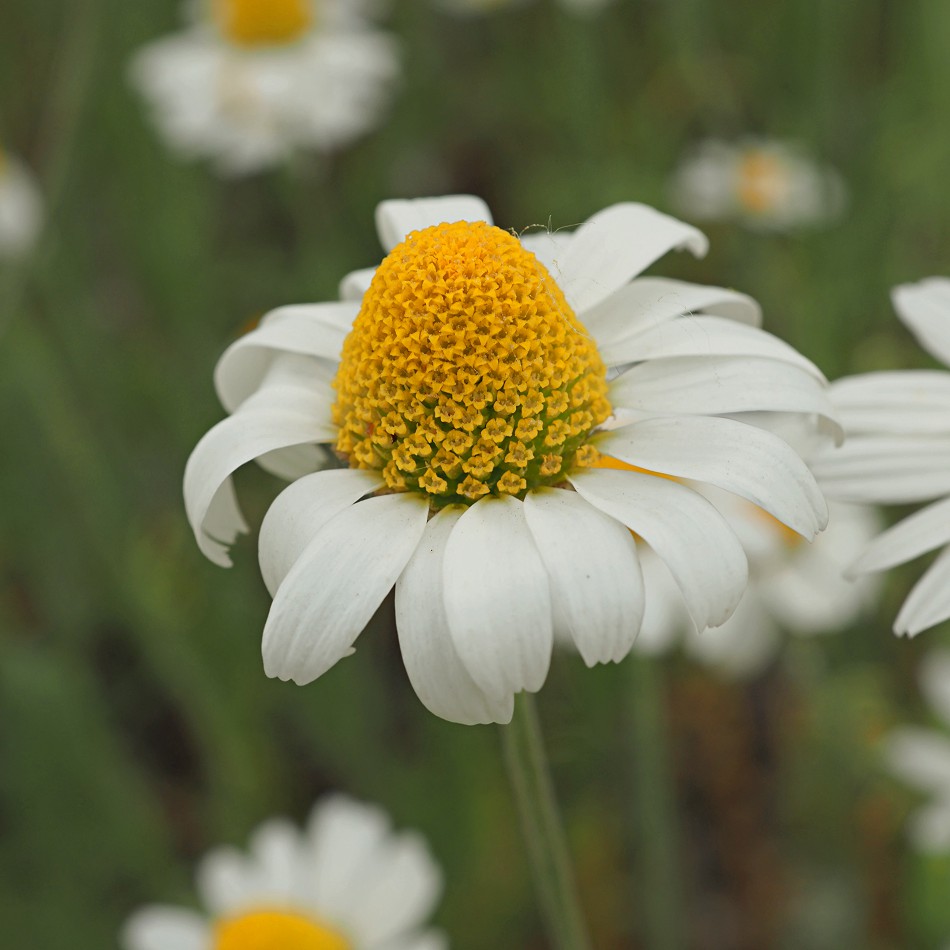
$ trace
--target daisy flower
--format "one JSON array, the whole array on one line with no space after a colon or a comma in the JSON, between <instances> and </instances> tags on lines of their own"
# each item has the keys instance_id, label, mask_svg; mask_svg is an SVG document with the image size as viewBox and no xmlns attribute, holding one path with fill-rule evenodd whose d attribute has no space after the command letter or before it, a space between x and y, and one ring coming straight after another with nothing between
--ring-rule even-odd
<instances>
[{"instance_id":1,"label":"daisy flower","mask_svg":"<svg viewBox=\"0 0 950 950\"><path fill-rule=\"evenodd\" d=\"M343 147L378 124L400 70L394 39L370 28L361 13L363 4L349 0L201 0L188 6L191 23L185 31L149 44L134 56L130 77L149 104L157 125L171 147L185 157L212 159L223 173L246 174L283 162L299 148L326 151Z\"/></svg>"},{"instance_id":2,"label":"daisy flower","mask_svg":"<svg viewBox=\"0 0 950 950\"><path fill-rule=\"evenodd\" d=\"M741 292L654 277L631 279L671 249L707 250L700 231L640 204L617 204L595 215L575 231L517 236L492 225L488 208L476 197L386 201L377 209L378 230L387 255L379 267L347 276L339 302L279 308L224 353L215 372L218 392L230 416L205 435L188 461L184 485L186 508L201 551L218 564L228 565L227 545L245 528L229 476L252 458L294 482L274 501L260 529L261 572L274 599L262 640L267 675L308 684L352 651L355 639L393 585L400 646L409 678L426 707L447 719L468 723L510 720L514 693L539 690L548 671L555 629L572 640L587 664L620 660L632 647L644 606L634 531L667 564L699 629L726 621L746 584L747 560L736 535L711 501L674 479L688 478L738 493L810 539L826 523L826 505L807 466L783 439L729 415L763 410L832 419L821 373L795 350L756 327L760 308ZM327 457L320 445L330 445L345 468L313 472Z\"/></svg>"},{"instance_id":3,"label":"daisy flower","mask_svg":"<svg viewBox=\"0 0 950 950\"><path fill-rule=\"evenodd\" d=\"M849 580L843 573L881 526L873 508L837 502L829 506L829 526L811 544L760 508L736 496L705 487L702 493L716 503L740 538L749 561L749 584L733 616L716 629L702 632L692 628L680 594L662 563L650 552L641 552L641 563L648 595L643 625L635 647L641 653L658 654L672 647L679 633L686 633L686 649L692 656L733 676L746 676L760 672L778 653L785 631L798 635L814 635L837 631L855 620L871 601L878 585L871 579Z\"/></svg>"},{"instance_id":4,"label":"daisy flower","mask_svg":"<svg viewBox=\"0 0 950 950\"><path fill-rule=\"evenodd\" d=\"M14 156L0 149L0 259L19 257L31 250L39 234L43 219L43 202L36 179L27 167Z\"/></svg>"},{"instance_id":5,"label":"daisy flower","mask_svg":"<svg viewBox=\"0 0 950 950\"><path fill-rule=\"evenodd\" d=\"M685 214L700 220L737 220L751 228L782 231L804 226L817 225L837 217L843 208L845 193L843 182L834 170L818 164L796 146L778 141L752 139L734 144L713 140L704 141L682 164L673 176L672 193L674 204Z\"/></svg>"},{"instance_id":6,"label":"daisy flower","mask_svg":"<svg viewBox=\"0 0 950 950\"><path fill-rule=\"evenodd\" d=\"M850 568L856 574L886 570L941 547L941 553L923 574L906 599L894 623L895 634L912 636L950 618L950 395L950 373L937 370L879 371L845 378L833 383L830 393L848 437L844 445L819 457L813 468L829 496L864 503L896 504L932 502L878 536ZM899 317L922 345L934 358L950 366L950 279L932 278L893 289L892 300Z\"/></svg>"},{"instance_id":7,"label":"daisy flower","mask_svg":"<svg viewBox=\"0 0 950 950\"><path fill-rule=\"evenodd\" d=\"M916 727L904 727L892 731L884 738L882 747L887 765L897 776L926 795L929 801L912 816L909 827L910 838L918 850L929 852L944 852L950 850L950 739L944 730ZM943 649L928 654L920 668L920 687L929 706L945 726L950 726L950 651Z\"/></svg>"},{"instance_id":8,"label":"daisy flower","mask_svg":"<svg viewBox=\"0 0 950 950\"><path fill-rule=\"evenodd\" d=\"M169 906L150 906L139 910L127 921L120 939L123 950L444 950L449 945L440 932L420 929L433 909L442 888L441 875L422 837L413 832L392 832L388 818L380 809L335 795L316 804L302 832L283 819L272 819L253 832L247 854L230 847L217 848L205 856L198 866L197 885L204 912Z\"/></svg>"}]
</instances>

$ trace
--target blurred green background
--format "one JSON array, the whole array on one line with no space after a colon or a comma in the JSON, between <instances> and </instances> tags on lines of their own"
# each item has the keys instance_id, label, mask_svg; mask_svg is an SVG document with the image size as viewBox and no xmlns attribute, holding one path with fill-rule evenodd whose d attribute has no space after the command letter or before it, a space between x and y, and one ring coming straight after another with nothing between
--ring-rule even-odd
<instances>
[{"instance_id":1,"label":"blurred green background","mask_svg":"<svg viewBox=\"0 0 950 950\"><path fill-rule=\"evenodd\" d=\"M275 812L302 819L318 794L336 788L385 806L398 824L424 830L446 874L446 895L437 916L459 950L545 947L493 728L453 726L425 712L403 672L387 603L352 657L307 689L265 679L258 650L269 600L257 570L254 536L239 541L229 573L200 556L184 517L180 488L186 455L221 414L210 383L215 358L246 323L277 304L333 298L341 275L379 260L372 211L382 197L474 191L488 200L501 226L573 225L612 201L635 199L669 210L668 175L696 140L756 133L796 139L841 171L852 193L849 211L837 225L792 236L756 234L728 224L706 227L713 246L706 260L666 259L658 272L745 290L763 303L767 325L835 375L874 368L929 364L894 317L887 297L892 284L950 271L950 7L942 0L785 1L619 0L600 17L574 19L549 0L477 20L452 20L420 0L399 0L388 25L402 40L405 77L385 126L346 152L242 180L171 160L125 79L130 52L181 23L172 0L6 0L0 12L0 142L39 171L51 206L47 230L29 262L0 267L0 427L4 449L0 491L0 926L3 946L82 950L112 946L124 915L144 901L193 903L191 867L216 842L243 843L253 826ZM888 628L918 564L891 579L878 616L833 637L792 643L779 662L752 683L726 683L679 657L587 671L575 656L558 656L539 702L597 948L645 948L650 909L679 901L689 947L705 950L933 948L950 939L950 861L911 854L902 823L916 799L882 772L874 742L893 724L928 718L914 686L917 661L947 630L900 642ZM681 829L669 876L646 860L658 834L651 794L671 806ZM255 468L237 478L250 523L257 524L279 483ZM650 785L651 763L668 748L676 785Z\"/></svg>"}]
</instances>

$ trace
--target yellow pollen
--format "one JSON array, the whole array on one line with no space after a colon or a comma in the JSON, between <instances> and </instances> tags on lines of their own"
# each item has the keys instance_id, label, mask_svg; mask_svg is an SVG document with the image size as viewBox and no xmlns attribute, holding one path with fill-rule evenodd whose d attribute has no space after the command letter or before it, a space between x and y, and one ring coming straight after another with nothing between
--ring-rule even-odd
<instances>
[{"instance_id":1,"label":"yellow pollen","mask_svg":"<svg viewBox=\"0 0 950 950\"><path fill-rule=\"evenodd\" d=\"M787 179L785 164L779 157L758 149L752 149L744 154L740 161L738 173L737 191L739 203L747 210L754 213L765 213L776 205L786 187Z\"/></svg>"},{"instance_id":2,"label":"yellow pollen","mask_svg":"<svg viewBox=\"0 0 950 950\"><path fill-rule=\"evenodd\" d=\"M434 508L453 503L470 503L488 494L523 496L529 489L560 481L572 468L591 464L598 453L585 442L593 429L610 416L605 369L594 344L545 267L511 234L482 222L455 222L412 232L379 266L345 343L335 386L334 422L341 428L336 448L351 467L379 469L389 489L425 492Z\"/></svg>"},{"instance_id":3,"label":"yellow pollen","mask_svg":"<svg viewBox=\"0 0 950 950\"><path fill-rule=\"evenodd\" d=\"M244 914L217 922L214 928L212 950L352 950L352 944L338 933L312 918L294 913L264 910Z\"/></svg>"},{"instance_id":4,"label":"yellow pollen","mask_svg":"<svg viewBox=\"0 0 950 950\"><path fill-rule=\"evenodd\" d=\"M297 39L312 26L313 18L312 0L212 0L212 12L220 30L227 39L236 44L249 47L290 43Z\"/></svg>"}]
</instances>

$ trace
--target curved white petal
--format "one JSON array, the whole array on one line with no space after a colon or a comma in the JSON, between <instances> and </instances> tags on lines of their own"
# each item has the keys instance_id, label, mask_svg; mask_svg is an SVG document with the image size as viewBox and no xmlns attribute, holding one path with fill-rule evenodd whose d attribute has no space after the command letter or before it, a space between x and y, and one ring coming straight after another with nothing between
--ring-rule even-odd
<instances>
[{"instance_id":1,"label":"curved white petal","mask_svg":"<svg viewBox=\"0 0 950 950\"><path fill-rule=\"evenodd\" d=\"M701 257L708 250L708 241L700 231L652 208L638 203L624 203L611 206L594 215L578 228L563 255L558 282L568 301L583 322L584 312L608 297L651 264L671 250L684 248Z\"/></svg>"},{"instance_id":2,"label":"curved white petal","mask_svg":"<svg viewBox=\"0 0 950 950\"><path fill-rule=\"evenodd\" d=\"M713 359L694 357L678 357L637 364L610 384L610 399L615 408L632 409L658 414L687 414L710 415L759 411L813 413L823 417L836 426L835 412L821 384L811 374L796 366L774 360L755 357L724 357Z\"/></svg>"},{"instance_id":3,"label":"curved white petal","mask_svg":"<svg viewBox=\"0 0 950 950\"><path fill-rule=\"evenodd\" d=\"M866 434L887 435L921 435L939 433L950 434L950 373L936 370L878 371L835 380L829 387L829 395L849 436Z\"/></svg>"},{"instance_id":4,"label":"curved white petal","mask_svg":"<svg viewBox=\"0 0 950 950\"><path fill-rule=\"evenodd\" d=\"M744 294L723 288L693 284L677 280L657 277L643 277L632 281L583 314L583 325L592 333L602 353L621 343L626 347L628 339L649 331L686 314L702 313L716 316L745 325L758 326L761 322L761 309L754 299Z\"/></svg>"},{"instance_id":5,"label":"curved white petal","mask_svg":"<svg viewBox=\"0 0 950 950\"><path fill-rule=\"evenodd\" d=\"M274 410L246 408L221 421L205 434L193 451L186 465L183 488L186 512L200 549L213 562L222 566L230 566L227 547L237 533L247 529L236 506L229 477L242 465L270 451L294 445L334 440L336 430L320 415L325 408L322 398L312 393L288 390L285 409Z\"/></svg>"},{"instance_id":6,"label":"curved white petal","mask_svg":"<svg viewBox=\"0 0 950 950\"><path fill-rule=\"evenodd\" d=\"M950 725L950 651L946 648L938 648L928 653L920 667L919 678L922 692L931 708L942 718L944 722Z\"/></svg>"},{"instance_id":7,"label":"curved white petal","mask_svg":"<svg viewBox=\"0 0 950 950\"><path fill-rule=\"evenodd\" d=\"M793 348L776 337L756 327L740 324L726 318L700 315L684 317L659 324L642 333L627 337L613 344L600 347L600 355L609 367L648 360L665 359L676 357L764 357L797 366L824 383L824 377L817 367Z\"/></svg>"},{"instance_id":8,"label":"curved white petal","mask_svg":"<svg viewBox=\"0 0 950 950\"><path fill-rule=\"evenodd\" d=\"M396 584L396 621L401 652L409 679L419 698L430 711L444 719L464 724L510 722L513 712L513 694L494 695L483 692L469 674L458 654L450 634L444 595L444 564L446 543L456 523L466 509L459 507L446 507L428 522L425 533Z\"/></svg>"},{"instance_id":9,"label":"curved white petal","mask_svg":"<svg viewBox=\"0 0 950 950\"><path fill-rule=\"evenodd\" d=\"M644 611L644 589L634 539L623 525L594 508L575 492L549 488L528 492L524 502L525 517L549 575L555 624L563 626L588 666L611 661L617 662L626 656L638 634Z\"/></svg>"},{"instance_id":10,"label":"curved white petal","mask_svg":"<svg viewBox=\"0 0 950 950\"><path fill-rule=\"evenodd\" d=\"M899 316L927 351L946 365L950 365L950 278L934 277L912 284L900 285L892 290L892 302Z\"/></svg>"},{"instance_id":11,"label":"curved white petal","mask_svg":"<svg viewBox=\"0 0 950 950\"><path fill-rule=\"evenodd\" d=\"M668 566L682 593L692 619L699 629L720 624L732 614L746 585L748 574L746 556L735 534L713 505L700 495L683 485L655 476L633 472L606 470L585 470L570 476L570 480L580 494L593 505L624 524L647 542Z\"/></svg>"},{"instance_id":12,"label":"curved white petal","mask_svg":"<svg viewBox=\"0 0 950 950\"><path fill-rule=\"evenodd\" d=\"M708 483L746 498L810 540L827 525L827 506L814 477L800 457L780 438L762 429L729 419L699 416L686 416L649 419L611 432L597 438L595 443L600 451L647 470Z\"/></svg>"},{"instance_id":13,"label":"curved white petal","mask_svg":"<svg viewBox=\"0 0 950 950\"><path fill-rule=\"evenodd\" d=\"M398 578L425 529L428 500L411 493L400 493L367 499L343 510L326 524L298 558L277 591L264 629L262 649L266 675L304 685L320 676L350 652L353 643Z\"/></svg>"},{"instance_id":14,"label":"curved white petal","mask_svg":"<svg viewBox=\"0 0 950 950\"><path fill-rule=\"evenodd\" d=\"M645 592L645 609L640 631L633 647L639 653L647 655L659 655L669 653L692 624L681 593L667 566L647 544L641 543L637 545Z\"/></svg>"},{"instance_id":15,"label":"curved white petal","mask_svg":"<svg viewBox=\"0 0 950 950\"><path fill-rule=\"evenodd\" d=\"M275 358L282 353L292 353L315 358L306 364L314 380L328 384L332 381L345 337L358 310L356 303L326 303L282 307L268 313L257 328L241 337L229 346L217 363L214 376L216 390L224 407L232 412L259 387Z\"/></svg>"},{"instance_id":16,"label":"curved white petal","mask_svg":"<svg viewBox=\"0 0 950 950\"><path fill-rule=\"evenodd\" d=\"M863 553L849 568L849 574L882 571L911 560L950 541L950 498L944 498L918 511L883 532L869 544Z\"/></svg>"},{"instance_id":17,"label":"curved white petal","mask_svg":"<svg viewBox=\"0 0 950 950\"><path fill-rule=\"evenodd\" d=\"M943 550L914 586L902 606L894 623L894 632L899 635L912 637L950 617L950 547Z\"/></svg>"},{"instance_id":18,"label":"curved white petal","mask_svg":"<svg viewBox=\"0 0 950 950\"><path fill-rule=\"evenodd\" d=\"M473 504L459 519L447 542L444 563L444 590L446 612L454 645L473 680L487 693L497 696L540 689L547 675L553 643L551 600L546 570L525 520L523 503L511 497L487 497Z\"/></svg>"},{"instance_id":19,"label":"curved white petal","mask_svg":"<svg viewBox=\"0 0 950 950\"><path fill-rule=\"evenodd\" d=\"M259 561L264 582L272 597L296 561L316 535L331 519L366 495L382 487L384 483L378 472L355 469L336 469L307 475L287 487L274 501L267 512L261 526L259 538Z\"/></svg>"},{"instance_id":20,"label":"curved white petal","mask_svg":"<svg viewBox=\"0 0 950 950\"><path fill-rule=\"evenodd\" d=\"M308 898L305 876L308 870L302 851L299 831L286 819L272 818L256 828L250 839L249 848L251 860L255 866L262 886L256 897L259 905L294 905L302 898Z\"/></svg>"},{"instance_id":21,"label":"curved white petal","mask_svg":"<svg viewBox=\"0 0 950 950\"><path fill-rule=\"evenodd\" d=\"M409 233L442 223L453 223L459 221L484 221L492 224L491 211L482 199L469 195L455 195L442 197L409 199L392 199L381 202L376 208L376 224L381 244L387 253L404 240Z\"/></svg>"},{"instance_id":22,"label":"curved white petal","mask_svg":"<svg viewBox=\"0 0 950 950\"><path fill-rule=\"evenodd\" d=\"M211 944L211 930L206 920L196 912L185 909L168 906L150 906L137 911L125 924L119 937L123 950L208 950Z\"/></svg>"},{"instance_id":23,"label":"curved white petal","mask_svg":"<svg viewBox=\"0 0 950 950\"><path fill-rule=\"evenodd\" d=\"M371 267L350 272L342 279L339 286L339 296L342 301L353 301L360 303L374 276L377 268Z\"/></svg>"},{"instance_id":24,"label":"curved white petal","mask_svg":"<svg viewBox=\"0 0 950 950\"><path fill-rule=\"evenodd\" d=\"M211 850L200 860L196 875L197 887L203 903L214 916L230 915L239 908L248 906L258 902L262 884L257 867L252 866L245 854L230 846L221 846Z\"/></svg>"}]
</instances>

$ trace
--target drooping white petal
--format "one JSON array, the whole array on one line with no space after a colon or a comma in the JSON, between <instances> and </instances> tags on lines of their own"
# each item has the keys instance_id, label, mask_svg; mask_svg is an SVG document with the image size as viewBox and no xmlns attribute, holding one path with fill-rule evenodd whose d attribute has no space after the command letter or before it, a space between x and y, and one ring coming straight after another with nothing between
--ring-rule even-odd
<instances>
[{"instance_id":1,"label":"drooping white petal","mask_svg":"<svg viewBox=\"0 0 950 950\"><path fill-rule=\"evenodd\" d=\"M758 326L761 322L761 309L754 299L744 294L723 288L693 284L667 278L643 277L632 281L583 314L583 324L593 335L601 352L621 342L669 322L685 314L705 313L750 326Z\"/></svg>"},{"instance_id":2,"label":"drooping white petal","mask_svg":"<svg viewBox=\"0 0 950 950\"><path fill-rule=\"evenodd\" d=\"M545 568L526 522L522 502L510 497L487 497L475 503L460 517L447 542L443 569L446 613L455 647L474 681L487 693L495 695L538 690L546 679L553 642L550 589Z\"/></svg>"},{"instance_id":3,"label":"drooping white petal","mask_svg":"<svg viewBox=\"0 0 950 950\"><path fill-rule=\"evenodd\" d=\"M236 533L247 529L242 519L229 525L223 520L229 515L240 517L228 479L240 466L270 451L294 445L334 440L336 431L321 414L325 406L321 397L299 390L289 391L285 409L280 410L244 409L221 421L205 434L193 451L186 465L183 487L186 512L200 549L213 562L222 566L231 566L226 547ZM224 499L216 498L223 491ZM212 527L217 534L209 534Z\"/></svg>"},{"instance_id":4,"label":"drooping white petal","mask_svg":"<svg viewBox=\"0 0 950 950\"><path fill-rule=\"evenodd\" d=\"M644 591L634 538L623 525L599 511L574 492L550 488L528 492L524 502L525 516L549 576L555 624L562 624L588 666L622 659L630 650L639 630L644 610Z\"/></svg>"},{"instance_id":5,"label":"drooping white petal","mask_svg":"<svg viewBox=\"0 0 950 950\"><path fill-rule=\"evenodd\" d=\"M912 637L950 617L950 547L947 547L935 560L916 583L903 604L894 623L894 631L897 635Z\"/></svg>"},{"instance_id":6,"label":"drooping white petal","mask_svg":"<svg viewBox=\"0 0 950 950\"><path fill-rule=\"evenodd\" d=\"M262 576L272 598L298 558L317 534L331 519L366 495L382 487L384 483L378 472L356 469L336 469L312 474L299 479L286 488L271 505L262 523L259 538L259 557Z\"/></svg>"},{"instance_id":7,"label":"drooping white petal","mask_svg":"<svg viewBox=\"0 0 950 950\"><path fill-rule=\"evenodd\" d=\"M883 532L869 544L863 553L849 568L850 574L882 571L915 558L926 552L950 542L950 498L945 498L919 510Z\"/></svg>"},{"instance_id":8,"label":"drooping white petal","mask_svg":"<svg viewBox=\"0 0 950 950\"><path fill-rule=\"evenodd\" d=\"M350 272L342 279L339 286L339 296L342 301L353 301L360 303L374 276L377 268L371 267Z\"/></svg>"},{"instance_id":9,"label":"drooping white petal","mask_svg":"<svg viewBox=\"0 0 950 950\"><path fill-rule=\"evenodd\" d=\"M763 357L773 359L799 367L824 383L824 377L816 366L792 347L763 330L720 317L708 316L690 316L661 323L639 334L626 337L614 344L599 347L600 355L608 366L620 365L647 360L666 359L674 357Z\"/></svg>"},{"instance_id":10,"label":"drooping white petal","mask_svg":"<svg viewBox=\"0 0 950 950\"><path fill-rule=\"evenodd\" d=\"M933 730L916 727L903 727L890 732L883 741L882 749L887 766L902 779L923 791L943 795L950 794L950 740L945 736Z\"/></svg>"},{"instance_id":11,"label":"drooping white petal","mask_svg":"<svg viewBox=\"0 0 950 950\"><path fill-rule=\"evenodd\" d=\"M558 283L571 306L583 322L583 312L605 299L670 250L685 248L701 258L708 250L708 241L700 231L652 208L638 203L623 203L608 207L594 215L578 228L563 256Z\"/></svg>"},{"instance_id":12,"label":"drooping white petal","mask_svg":"<svg viewBox=\"0 0 950 950\"><path fill-rule=\"evenodd\" d=\"M472 679L459 656L449 631L449 623L445 605L443 568L448 538L465 509L460 507L446 507L428 522L425 533L396 584L396 617L400 648L409 679L419 698L430 711L444 719L464 724L510 722L513 712L513 693L487 694Z\"/></svg>"},{"instance_id":13,"label":"drooping white petal","mask_svg":"<svg viewBox=\"0 0 950 950\"><path fill-rule=\"evenodd\" d=\"M867 373L835 380L829 388L829 395L849 436L866 434L910 436L950 432L950 373L933 370L905 370Z\"/></svg>"},{"instance_id":14,"label":"drooping white petal","mask_svg":"<svg viewBox=\"0 0 950 950\"><path fill-rule=\"evenodd\" d=\"M827 525L827 506L813 475L797 453L780 438L764 430L729 419L700 416L685 416L649 419L611 432L598 438L595 443L600 451L647 470L708 483L746 498L810 540Z\"/></svg>"},{"instance_id":15,"label":"drooping white petal","mask_svg":"<svg viewBox=\"0 0 950 950\"><path fill-rule=\"evenodd\" d=\"M836 425L835 412L821 384L811 374L796 366L774 360L754 357L706 359L695 357L677 357L658 361L650 361L634 366L610 384L610 397L613 407L645 411L659 415L686 413L710 415L756 411L815 413Z\"/></svg>"},{"instance_id":16,"label":"drooping white petal","mask_svg":"<svg viewBox=\"0 0 950 950\"><path fill-rule=\"evenodd\" d=\"M637 545L645 592L645 609L640 631L633 647L639 653L651 656L664 654L670 651L691 626L691 621L680 591L667 566L647 544L641 542Z\"/></svg>"},{"instance_id":17,"label":"drooping white petal","mask_svg":"<svg viewBox=\"0 0 950 950\"><path fill-rule=\"evenodd\" d=\"M274 359L281 353L292 353L316 358L307 364L314 379L329 383L333 377L344 339L358 310L358 304L347 302L289 306L277 308L264 317L259 327L241 337L229 346L217 363L214 376L216 390L224 407L232 412L259 387Z\"/></svg>"},{"instance_id":18,"label":"drooping white petal","mask_svg":"<svg viewBox=\"0 0 950 950\"><path fill-rule=\"evenodd\" d=\"M394 584L414 550L425 528L428 504L425 499L409 492L371 498L345 509L327 523L299 557L276 593L264 630L262 648L266 675L304 685L320 676L351 651L352 644Z\"/></svg>"},{"instance_id":19,"label":"drooping white petal","mask_svg":"<svg viewBox=\"0 0 950 950\"><path fill-rule=\"evenodd\" d=\"M570 480L580 494L593 505L624 524L647 542L668 566L682 593L691 617L699 629L720 624L732 614L746 585L748 568L745 554L733 531L712 504L691 489L666 479L641 473L609 470L586 470L571 475Z\"/></svg>"},{"instance_id":20,"label":"drooping white petal","mask_svg":"<svg viewBox=\"0 0 950 950\"><path fill-rule=\"evenodd\" d=\"M392 199L381 202L376 208L376 224L381 244L388 253L412 231L419 230L442 223L452 223L460 221L484 221L492 224L491 211L482 199L469 195L454 195L442 197L409 199Z\"/></svg>"},{"instance_id":21,"label":"drooping white petal","mask_svg":"<svg viewBox=\"0 0 950 950\"><path fill-rule=\"evenodd\" d=\"M928 653L920 669L919 677L921 690L931 708L942 718L944 722L950 725L950 651L946 648L938 648Z\"/></svg>"},{"instance_id":22,"label":"drooping white petal","mask_svg":"<svg viewBox=\"0 0 950 950\"><path fill-rule=\"evenodd\" d=\"M196 912L181 908L155 905L139 910L127 921L120 935L120 942L124 950L208 950L211 939L211 932L207 921Z\"/></svg>"},{"instance_id":23,"label":"drooping white petal","mask_svg":"<svg viewBox=\"0 0 950 950\"><path fill-rule=\"evenodd\" d=\"M942 277L932 277L913 284L900 285L892 290L892 302L899 316L926 350L946 365L950 365L950 279Z\"/></svg>"}]
</instances>

